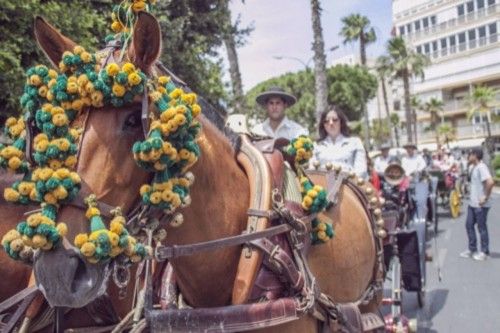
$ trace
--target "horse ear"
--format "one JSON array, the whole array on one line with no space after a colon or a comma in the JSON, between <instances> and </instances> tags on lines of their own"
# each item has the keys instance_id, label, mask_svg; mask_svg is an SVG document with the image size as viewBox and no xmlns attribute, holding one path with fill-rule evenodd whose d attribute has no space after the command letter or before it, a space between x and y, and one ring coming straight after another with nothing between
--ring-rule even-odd
<instances>
[{"instance_id":1,"label":"horse ear","mask_svg":"<svg viewBox=\"0 0 500 333\"><path fill-rule=\"evenodd\" d=\"M34 31L35 37L39 45L46 55L52 64L57 68L59 63L62 59L62 56L65 51L72 51L77 44L71 40L63 35L51 25L45 21L42 17L36 16L34 24Z\"/></svg>"},{"instance_id":2,"label":"horse ear","mask_svg":"<svg viewBox=\"0 0 500 333\"><path fill-rule=\"evenodd\" d=\"M139 12L134 28L132 45L129 50L129 56L136 66L145 72L148 73L152 66L160 56L161 50L161 33L159 24L155 17L148 13L144 12Z\"/></svg>"}]
</instances>

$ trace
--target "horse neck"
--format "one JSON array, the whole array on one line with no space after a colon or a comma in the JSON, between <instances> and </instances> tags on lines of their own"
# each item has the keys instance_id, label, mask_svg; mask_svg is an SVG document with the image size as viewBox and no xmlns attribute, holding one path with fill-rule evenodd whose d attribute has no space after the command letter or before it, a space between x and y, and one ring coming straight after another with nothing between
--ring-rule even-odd
<instances>
[{"instance_id":1,"label":"horse neck","mask_svg":"<svg viewBox=\"0 0 500 333\"><path fill-rule=\"evenodd\" d=\"M203 130L198 141L202 152L199 160L193 169L196 179L191 189L192 205L183 211L185 223L178 228L168 230L167 242L171 244L190 244L240 234L246 225L246 213L249 201L249 185L245 174L236 162L234 151L226 138L205 119L202 119ZM240 247L232 247L185 257L177 258L172 261L178 284L185 299L193 306L215 306L227 304L230 300L234 280L241 249Z\"/></svg>"}]
</instances>

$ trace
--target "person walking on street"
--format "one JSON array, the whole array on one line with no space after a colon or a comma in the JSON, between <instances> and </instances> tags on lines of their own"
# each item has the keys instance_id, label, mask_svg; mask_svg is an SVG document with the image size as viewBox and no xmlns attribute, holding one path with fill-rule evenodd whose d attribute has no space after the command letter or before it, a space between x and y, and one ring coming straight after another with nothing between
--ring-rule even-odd
<instances>
[{"instance_id":1,"label":"person walking on street","mask_svg":"<svg viewBox=\"0 0 500 333\"><path fill-rule=\"evenodd\" d=\"M483 153L481 149L473 149L469 154L468 159L471 166L470 198L466 222L466 228L469 244L468 249L460 254L461 257L470 258L481 261L486 259L489 255L489 239L487 225L487 215L491 204L490 197L494 183L492 177L486 164L482 161L483 157ZM475 226L476 224L480 235L481 247L481 251L477 253L477 240Z\"/></svg>"},{"instance_id":2,"label":"person walking on street","mask_svg":"<svg viewBox=\"0 0 500 333\"><path fill-rule=\"evenodd\" d=\"M260 94L256 98L256 102L266 110L268 118L263 122L257 125L253 128L252 132L257 135L269 137L276 139L283 138L291 140L301 135L308 135L308 131L297 123L289 119L285 114L286 109L296 103L296 97L285 92L282 88L276 87L272 87Z\"/></svg>"}]
</instances>

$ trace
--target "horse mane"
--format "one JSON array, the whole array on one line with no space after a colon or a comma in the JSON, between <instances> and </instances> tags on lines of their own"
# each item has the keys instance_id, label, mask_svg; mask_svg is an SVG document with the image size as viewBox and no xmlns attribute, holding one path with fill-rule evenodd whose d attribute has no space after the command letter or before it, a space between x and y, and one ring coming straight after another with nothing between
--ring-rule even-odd
<instances>
[{"instance_id":1,"label":"horse mane","mask_svg":"<svg viewBox=\"0 0 500 333\"><path fill-rule=\"evenodd\" d=\"M198 102L201 107L203 115L218 129L229 142L236 154L239 150L241 145L241 140L240 136L225 125L227 113L224 109L217 108L210 103L202 96L198 94ZM181 87L185 91L190 92L194 91L183 81L179 78L162 63L159 60L156 64L157 68L162 72L169 75L171 79L175 84L177 86Z\"/></svg>"}]
</instances>

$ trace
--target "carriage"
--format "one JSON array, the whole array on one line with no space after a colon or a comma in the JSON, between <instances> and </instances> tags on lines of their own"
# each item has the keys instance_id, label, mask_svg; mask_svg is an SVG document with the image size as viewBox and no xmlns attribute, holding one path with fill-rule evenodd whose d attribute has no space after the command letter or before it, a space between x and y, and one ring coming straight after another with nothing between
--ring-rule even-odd
<instances>
[{"instance_id":1,"label":"carriage","mask_svg":"<svg viewBox=\"0 0 500 333\"><path fill-rule=\"evenodd\" d=\"M429 172L433 185L436 189L436 204L440 206L445 209L449 210L450 214L453 218L457 218L460 216L462 203L462 197L460 189L460 185L458 179L452 171L430 170Z\"/></svg>"}]
</instances>

